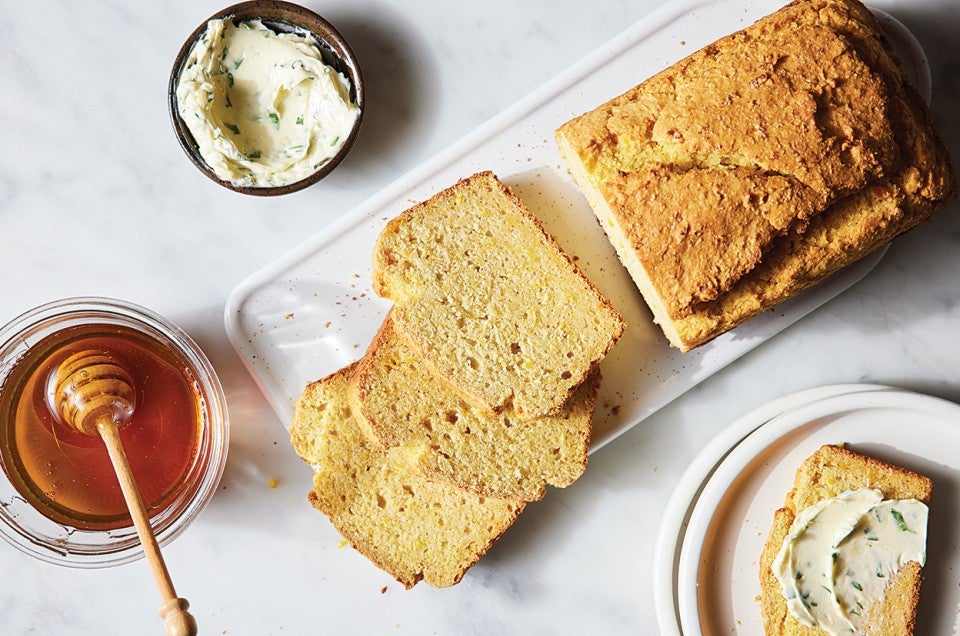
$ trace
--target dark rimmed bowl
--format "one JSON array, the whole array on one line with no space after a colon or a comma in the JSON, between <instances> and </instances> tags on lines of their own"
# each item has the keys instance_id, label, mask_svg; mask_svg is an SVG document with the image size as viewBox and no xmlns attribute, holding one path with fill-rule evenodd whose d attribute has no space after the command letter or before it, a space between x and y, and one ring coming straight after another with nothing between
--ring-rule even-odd
<instances>
[{"instance_id":1,"label":"dark rimmed bowl","mask_svg":"<svg viewBox=\"0 0 960 636\"><path fill-rule=\"evenodd\" d=\"M364 113L364 87L359 65L351 48L341 34L328 21L302 6L279 0L250 0L225 8L203 21L188 37L175 58L168 85L168 104L171 120L180 145L193 163L204 175L225 188L245 194L260 196L274 196L296 192L321 180L341 162L352 146L358 133ZM325 64L342 73L350 80L350 97L359 112L349 135L336 154L325 162L311 175L293 183L280 186L241 186L220 178L205 162L191 133L178 113L176 87L179 76L194 44L204 33L210 20L228 18L236 22L258 19L275 32L309 34L316 40Z\"/></svg>"}]
</instances>

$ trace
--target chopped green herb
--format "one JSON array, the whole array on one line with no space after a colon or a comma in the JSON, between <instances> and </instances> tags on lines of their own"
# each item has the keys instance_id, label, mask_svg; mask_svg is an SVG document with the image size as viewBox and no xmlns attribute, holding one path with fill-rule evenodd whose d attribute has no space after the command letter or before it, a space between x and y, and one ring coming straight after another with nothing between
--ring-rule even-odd
<instances>
[{"instance_id":1,"label":"chopped green herb","mask_svg":"<svg viewBox=\"0 0 960 636\"><path fill-rule=\"evenodd\" d=\"M228 86L232 87L234 84L234 78L233 74L228 71L227 74L226 72L227 78Z\"/></svg>"},{"instance_id":2,"label":"chopped green herb","mask_svg":"<svg viewBox=\"0 0 960 636\"><path fill-rule=\"evenodd\" d=\"M248 159L259 159L261 156L261 151L257 150L255 150L247 155Z\"/></svg>"},{"instance_id":3,"label":"chopped green herb","mask_svg":"<svg viewBox=\"0 0 960 636\"><path fill-rule=\"evenodd\" d=\"M811 600L810 602L809 600L809 605L816 608L817 604L816 602Z\"/></svg>"},{"instance_id":4,"label":"chopped green herb","mask_svg":"<svg viewBox=\"0 0 960 636\"><path fill-rule=\"evenodd\" d=\"M296 120L296 124L299 125L303 125L304 121L302 117L298 117Z\"/></svg>"},{"instance_id":5,"label":"chopped green herb","mask_svg":"<svg viewBox=\"0 0 960 636\"><path fill-rule=\"evenodd\" d=\"M802 577L802 573L798 570L795 575L795 579L799 581Z\"/></svg>"},{"instance_id":6,"label":"chopped green herb","mask_svg":"<svg viewBox=\"0 0 960 636\"><path fill-rule=\"evenodd\" d=\"M303 149L304 145L300 144L302 145L297 145L290 147L288 151L291 152L297 152Z\"/></svg>"},{"instance_id":7,"label":"chopped green herb","mask_svg":"<svg viewBox=\"0 0 960 636\"><path fill-rule=\"evenodd\" d=\"M852 609L851 609L849 613L852 615L861 616L861 614L858 610Z\"/></svg>"},{"instance_id":8,"label":"chopped green herb","mask_svg":"<svg viewBox=\"0 0 960 636\"><path fill-rule=\"evenodd\" d=\"M225 94L225 106L228 108L232 107L232 103L230 99L229 94Z\"/></svg>"},{"instance_id":9,"label":"chopped green herb","mask_svg":"<svg viewBox=\"0 0 960 636\"><path fill-rule=\"evenodd\" d=\"M221 59L225 59L226 56L228 51L228 47L226 46L224 46L220 57Z\"/></svg>"},{"instance_id":10,"label":"chopped green herb","mask_svg":"<svg viewBox=\"0 0 960 636\"><path fill-rule=\"evenodd\" d=\"M232 124L225 124L225 125L229 130L235 134L239 134L240 132L239 128L236 125Z\"/></svg>"},{"instance_id":11,"label":"chopped green herb","mask_svg":"<svg viewBox=\"0 0 960 636\"><path fill-rule=\"evenodd\" d=\"M837 552L833 552L831 556L833 564L834 563L836 562L838 557L838 553Z\"/></svg>"},{"instance_id":12,"label":"chopped green herb","mask_svg":"<svg viewBox=\"0 0 960 636\"><path fill-rule=\"evenodd\" d=\"M239 68L243 62L243 58L236 60L233 62L234 68L235 70Z\"/></svg>"},{"instance_id":13,"label":"chopped green herb","mask_svg":"<svg viewBox=\"0 0 960 636\"><path fill-rule=\"evenodd\" d=\"M245 22L241 23L241 27L242 27L247 30L252 30L252 27L249 22Z\"/></svg>"},{"instance_id":14,"label":"chopped green herb","mask_svg":"<svg viewBox=\"0 0 960 636\"><path fill-rule=\"evenodd\" d=\"M898 527L902 531L909 531L909 530L901 513L895 509L891 509L891 514L896 522Z\"/></svg>"},{"instance_id":15,"label":"chopped green herb","mask_svg":"<svg viewBox=\"0 0 960 636\"><path fill-rule=\"evenodd\" d=\"M832 590L826 586L825 585L821 585L820 587L829 593L833 594L832 593Z\"/></svg>"},{"instance_id":16,"label":"chopped green herb","mask_svg":"<svg viewBox=\"0 0 960 636\"><path fill-rule=\"evenodd\" d=\"M852 580L851 584L856 590L861 591L863 590L862 586L857 582Z\"/></svg>"},{"instance_id":17,"label":"chopped green herb","mask_svg":"<svg viewBox=\"0 0 960 636\"><path fill-rule=\"evenodd\" d=\"M866 540L871 541L878 541L879 539L879 537L867 537Z\"/></svg>"},{"instance_id":18,"label":"chopped green herb","mask_svg":"<svg viewBox=\"0 0 960 636\"><path fill-rule=\"evenodd\" d=\"M340 137L338 136L331 142L330 146L334 146L339 141Z\"/></svg>"},{"instance_id":19,"label":"chopped green herb","mask_svg":"<svg viewBox=\"0 0 960 636\"><path fill-rule=\"evenodd\" d=\"M279 125L279 118L277 113L269 113L268 116L271 121L275 124Z\"/></svg>"},{"instance_id":20,"label":"chopped green herb","mask_svg":"<svg viewBox=\"0 0 960 636\"><path fill-rule=\"evenodd\" d=\"M876 575L879 578L885 578L885 576L882 571L877 570Z\"/></svg>"}]
</instances>

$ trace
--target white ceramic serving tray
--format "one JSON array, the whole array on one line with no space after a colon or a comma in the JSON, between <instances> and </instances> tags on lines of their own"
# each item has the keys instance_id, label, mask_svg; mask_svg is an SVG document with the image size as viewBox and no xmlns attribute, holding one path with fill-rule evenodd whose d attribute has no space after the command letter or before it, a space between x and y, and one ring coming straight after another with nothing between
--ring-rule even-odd
<instances>
[{"instance_id":1,"label":"white ceramic serving tray","mask_svg":"<svg viewBox=\"0 0 960 636\"><path fill-rule=\"evenodd\" d=\"M840 272L827 281L686 355L670 348L598 224L590 208L569 177L553 141L557 126L613 97L719 37L744 27L784 4L774 0L680 0L662 7L527 97L369 199L336 224L323 229L239 285L229 297L224 314L228 336L282 421L289 424L296 399L306 383L323 377L361 356L390 306L371 291L371 254L377 236L388 219L474 172L490 169L518 194L629 323L625 335L602 364L603 382L594 424L593 451L667 403L854 284L883 256L879 252Z\"/></svg>"}]
</instances>

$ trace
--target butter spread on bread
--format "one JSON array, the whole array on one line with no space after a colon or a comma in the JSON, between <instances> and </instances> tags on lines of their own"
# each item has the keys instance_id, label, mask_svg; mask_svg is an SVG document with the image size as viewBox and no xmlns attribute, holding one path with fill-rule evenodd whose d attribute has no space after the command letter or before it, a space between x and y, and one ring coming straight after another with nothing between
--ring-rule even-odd
<instances>
[{"instance_id":1,"label":"butter spread on bread","mask_svg":"<svg viewBox=\"0 0 960 636\"><path fill-rule=\"evenodd\" d=\"M797 515L772 565L773 572L780 584L790 612L799 622L809 627L818 626L833 635L861 633L864 608L882 598L887 581L910 561L924 565L928 510L926 505L916 500L884 500L881 491L874 489L862 488L847 491L809 506Z\"/></svg>"},{"instance_id":2,"label":"butter spread on bread","mask_svg":"<svg viewBox=\"0 0 960 636\"><path fill-rule=\"evenodd\" d=\"M823 626L810 627L790 610L784 589L775 572L775 565L782 556L783 546L790 534L807 525L804 520L796 521L802 515L814 517L817 507L834 498L845 498L849 492L876 491L880 495L868 495L872 503L879 496L883 501L873 504L863 523L850 532L842 522L833 527L839 536L831 536L826 542L840 545L849 534L848 541L864 539L863 545L849 545L845 554L839 550L830 550L824 556L831 562L827 567L838 568L842 559L854 558L853 567L846 567L833 577L837 607L847 606L847 611L837 610L854 625L856 632L873 636L905 636L913 633L921 583L921 569L925 556L924 547L910 555L910 548L897 557L898 564L872 570L854 556L859 550L874 550L879 542L866 539L885 533L917 533L920 545L925 542L924 514L918 508L916 518L912 517L915 504L885 503L900 500L913 500L929 506L933 483L928 477L840 446L824 445L798 466L792 490L787 494L784 506L775 512L771 530L760 557L759 568L764 633L768 636L799 636L825 633ZM817 579L818 567L805 561L782 578L793 576L799 587L819 604L822 600L812 595L824 592L811 589L814 584L830 587L831 583ZM837 563L832 562L834 551L838 552ZM866 581L867 575L872 575L874 580ZM849 613L854 607L857 614Z\"/></svg>"}]
</instances>

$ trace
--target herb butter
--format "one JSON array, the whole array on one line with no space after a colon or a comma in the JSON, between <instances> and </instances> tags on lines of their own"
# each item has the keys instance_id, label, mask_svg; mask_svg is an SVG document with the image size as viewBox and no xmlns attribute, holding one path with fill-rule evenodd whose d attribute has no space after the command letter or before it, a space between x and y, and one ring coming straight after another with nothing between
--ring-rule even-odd
<instances>
[{"instance_id":1,"label":"herb butter","mask_svg":"<svg viewBox=\"0 0 960 636\"><path fill-rule=\"evenodd\" d=\"M780 584L790 612L800 623L808 627L817 626L832 635L861 633L864 609L882 597L888 580L911 560L924 564L928 509L926 505L916 500L883 500L879 491L869 488L843 492L838 496L820 501L800 512L795 519L771 567Z\"/></svg>"},{"instance_id":2,"label":"herb butter","mask_svg":"<svg viewBox=\"0 0 960 636\"><path fill-rule=\"evenodd\" d=\"M314 39L297 33L276 33L257 19L236 24L229 20L210 20L204 33L192 48L177 81L176 92L178 112L190 131L206 164L222 179L240 186L259 187L287 185L308 177L337 152L349 135L359 113L357 106L350 101L350 80L324 63Z\"/></svg>"}]
</instances>

